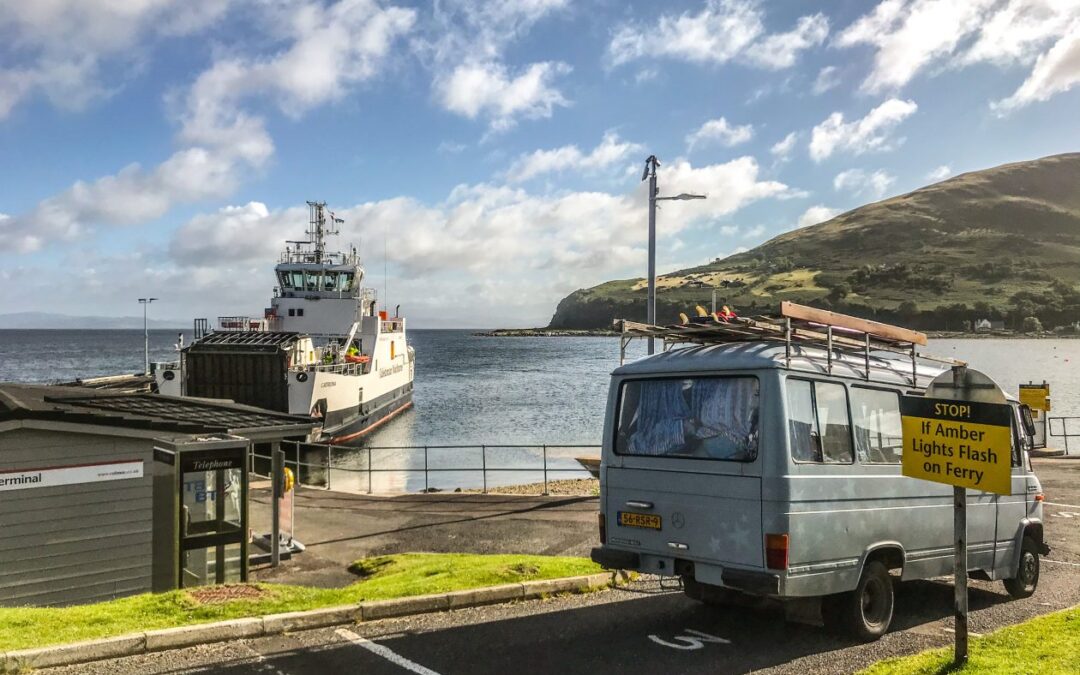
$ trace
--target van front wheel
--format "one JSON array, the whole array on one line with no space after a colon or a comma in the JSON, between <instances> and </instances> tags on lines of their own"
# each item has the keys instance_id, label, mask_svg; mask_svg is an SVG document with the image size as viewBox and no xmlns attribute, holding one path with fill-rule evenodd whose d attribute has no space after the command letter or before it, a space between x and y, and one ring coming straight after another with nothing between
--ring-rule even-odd
<instances>
[{"instance_id":1,"label":"van front wheel","mask_svg":"<svg viewBox=\"0 0 1080 675\"><path fill-rule=\"evenodd\" d=\"M892 580L885 565L878 561L871 561L865 567L855 591L824 597L822 601L822 616L827 626L837 628L863 642L869 642L879 639L888 629L893 615L894 597Z\"/></svg>"},{"instance_id":2,"label":"van front wheel","mask_svg":"<svg viewBox=\"0 0 1080 675\"><path fill-rule=\"evenodd\" d=\"M1025 536L1022 540L1019 562L1014 577L1003 581L1005 588L1013 599L1023 599L1033 595L1037 587L1039 579L1040 565L1038 547L1031 537Z\"/></svg>"}]
</instances>

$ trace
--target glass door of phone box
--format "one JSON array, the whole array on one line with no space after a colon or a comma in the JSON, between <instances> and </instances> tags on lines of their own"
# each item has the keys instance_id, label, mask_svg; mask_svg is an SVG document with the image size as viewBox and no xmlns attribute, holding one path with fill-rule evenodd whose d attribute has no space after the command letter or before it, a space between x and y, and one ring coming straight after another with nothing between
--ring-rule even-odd
<instances>
[{"instance_id":1,"label":"glass door of phone box","mask_svg":"<svg viewBox=\"0 0 1080 675\"><path fill-rule=\"evenodd\" d=\"M200 437L189 442L155 443L155 507L154 548L155 590L246 581L248 568L248 439L218 434L212 438Z\"/></svg>"}]
</instances>

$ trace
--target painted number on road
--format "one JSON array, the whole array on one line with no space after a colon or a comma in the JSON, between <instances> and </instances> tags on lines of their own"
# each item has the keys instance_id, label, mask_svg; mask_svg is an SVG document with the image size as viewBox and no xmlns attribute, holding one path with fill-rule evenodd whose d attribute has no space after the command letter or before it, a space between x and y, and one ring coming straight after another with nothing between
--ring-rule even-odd
<instances>
[{"instance_id":1,"label":"painted number on road","mask_svg":"<svg viewBox=\"0 0 1080 675\"><path fill-rule=\"evenodd\" d=\"M678 650L687 651L702 649L706 643L723 644L731 644L730 640L712 635L692 629L685 629L686 635L675 635L670 641L661 638L654 634L647 635L649 639L656 644Z\"/></svg>"},{"instance_id":2,"label":"painted number on road","mask_svg":"<svg viewBox=\"0 0 1080 675\"><path fill-rule=\"evenodd\" d=\"M1080 518L1080 512L1065 511L1061 511L1050 515L1058 517L1069 518Z\"/></svg>"}]
</instances>

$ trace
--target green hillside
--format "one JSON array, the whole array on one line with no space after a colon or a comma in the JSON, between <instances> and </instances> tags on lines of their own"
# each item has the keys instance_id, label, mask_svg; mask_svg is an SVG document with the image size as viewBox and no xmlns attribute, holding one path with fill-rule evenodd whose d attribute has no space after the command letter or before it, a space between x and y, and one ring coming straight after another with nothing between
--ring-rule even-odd
<instances>
[{"instance_id":1,"label":"green hillside","mask_svg":"<svg viewBox=\"0 0 1080 675\"><path fill-rule=\"evenodd\" d=\"M1069 153L963 174L909 193L854 209L823 223L787 232L749 251L658 278L658 318L661 323L675 322L679 311L691 310L695 304L709 305L714 287L719 299L744 314L774 309L784 299L929 329L960 329L964 322L981 318L1002 319L1018 329L1026 317L1035 316L1048 328L1080 321L1080 153ZM609 326L613 317L645 320L646 287L644 278L609 282L573 293L559 303L550 328L592 328Z\"/></svg>"}]
</instances>

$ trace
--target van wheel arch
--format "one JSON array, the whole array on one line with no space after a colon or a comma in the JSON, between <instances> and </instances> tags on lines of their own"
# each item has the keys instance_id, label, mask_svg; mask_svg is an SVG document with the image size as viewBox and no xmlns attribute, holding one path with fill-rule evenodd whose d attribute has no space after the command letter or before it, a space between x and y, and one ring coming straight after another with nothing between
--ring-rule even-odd
<instances>
[{"instance_id":1,"label":"van wheel arch","mask_svg":"<svg viewBox=\"0 0 1080 675\"><path fill-rule=\"evenodd\" d=\"M888 570L899 570L901 575L905 564L906 553L902 546L898 543L884 543L875 546L867 551L864 555L860 569L860 577L864 569L873 561L881 562Z\"/></svg>"}]
</instances>

